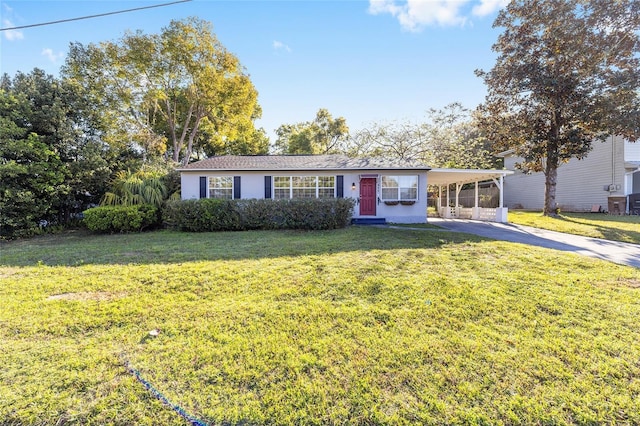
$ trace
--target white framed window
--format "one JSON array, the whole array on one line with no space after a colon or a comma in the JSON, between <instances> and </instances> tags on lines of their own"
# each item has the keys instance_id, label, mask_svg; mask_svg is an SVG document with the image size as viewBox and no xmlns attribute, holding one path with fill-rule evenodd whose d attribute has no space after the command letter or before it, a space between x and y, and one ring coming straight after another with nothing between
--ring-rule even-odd
<instances>
[{"instance_id":1,"label":"white framed window","mask_svg":"<svg viewBox=\"0 0 640 426\"><path fill-rule=\"evenodd\" d=\"M318 185L317 198L334 198L335 196L336 178L333 176L318 176Z\"/></svg>"},{"instance_id":2,"label":"white framed window","mask_svg":"<svg viewBox=\"0 0 640 426\"><path fill-rule=\"evenodd\" d=\"M388 175L383 175L381 180L382 200L418 200L418 175L398 175L394 176Z\"/></svg>"},{"instance_id":3,"label":"white framed window","mask_svg":"<svg viewBox=\"0 0 640 426\"><path fill-rule=\"evenodd\" d=\"M228 199L233 199L233 180L234 180L232 176L209 176L209 198Z\"/></svg>"},{"instance_id":4,"label":"white framed window","mask_svg":"<svg viewBox=\"0 0 640 426\"><path fill-rule=\"evenodd\" d=\"M274 199L287 199L291 198L291 177L278 176L274 176Z\"/></svg>"},{"instance_id":5,"label":"white framed window","mask_svg":"<svg viewBox=\"0 0 640 426\"><path fill-rule=\"evenodd\" d=\"M274 199L307 198L331 198L335 197L335 176L274 176L273 180L274 184Z\"/></svg>"}]
</instances>

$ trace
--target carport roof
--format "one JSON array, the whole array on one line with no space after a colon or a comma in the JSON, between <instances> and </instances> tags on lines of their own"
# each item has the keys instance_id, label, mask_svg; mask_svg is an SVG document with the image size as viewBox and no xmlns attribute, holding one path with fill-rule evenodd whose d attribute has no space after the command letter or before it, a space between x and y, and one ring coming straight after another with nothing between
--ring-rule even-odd
<instances>
[{"instance_id":1,"label":"carport roof","mask_svg":"<svg viewBox=\"0 0 640 426\"><path fill-rule=\"evenodd\" d=\"M513 171L505 170L475 169L456 169L434 168L427 173L427 180L429 185L442 186L455 183L462 184L487 181L515 173Z\"/></svg>"}]
</instances>

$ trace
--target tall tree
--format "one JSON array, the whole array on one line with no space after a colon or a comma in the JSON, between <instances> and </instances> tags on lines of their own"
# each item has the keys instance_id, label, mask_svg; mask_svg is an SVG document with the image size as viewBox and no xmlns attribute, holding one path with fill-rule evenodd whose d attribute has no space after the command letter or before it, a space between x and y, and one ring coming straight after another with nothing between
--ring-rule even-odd
<instances>
[{"instance_id":1,"label":"tall tree","mask_svg":"<svg viewBox=\"0 0 640 426\"><path fill-rule=\"evenodd\" d=\"M497 167L500 161L494 154L490 143L479 130L476 115L459 103L455 102L440 109L430 109L427 114L429 120L420 126L427 135L429 149L423 161L436 167L455 168L468 168L489 169Z\"/></svg>"},{"instance_id":2,"label":"tall tree","mask_svg":"<svg viewBox=\"0 0 640 426\"><path fill-rule=\"evenodd\" d=\"M24 96L15 96L0 88L0 237L28 236L38 225L41 220L51 219L52 209L52 200L59 195L59 187L64 181L64 172L59 156L44 142L42 137L28 130L29 124L25 119L31 112L28 99Z\"/></svg>"},{"instance_id":3,"label":"tall tree","mask_svg":"<svg viewBox=\"0 0 640 426\"><path fill-rule=\"evenodd\" d=\"M327 109L319 109L313 121L294 124L283 124L275 131L278 137L275 143L276 152L283 154L327 154L340 153L344 152L346 148L345 144L349 137L349 129L344 118L340 117L334 119Z\"/></svg>"},{"instance_id":4,"label":"tall tree","mask_svg":"<svg viewBox=\"0 0 640 426\"><path fill-rule=\"evenodd\" d=\"M441 109L428 109L425 122L417 123L406 122L382 124L376 123L354 134L350 141L350 154L355 156L364 155L383 156L408 160L418 160L433 167L464 168L492 168L496 166L496 158L492 153L486 138L482 137L471 113L459 103L452 103Z\"/></svg>"},{"instance_id":5,"label":"tall tree","mask_svg":"<svg viewBox=\"0 0 640 426\"><path fill-rule=\"evenodd\" d=\"M545 175L545 196L544 215L556 215L556 191L558 166L572 158L584 158L590 150L593 141L602 140L609 134L621 135L634 141L640 137L638 92L640 85L640 2L636 0L513 0L497 17L493 27L505 28L492 49L499 54L496 63L490 72L477 71L487 84L488 92L485 103L479 107L481 127L499 150L511 150L524 159L519 166L525 171L542 171Z\"/></svg>"},{"instance_id":6,"label":"tall tree","mask_svg":"<svg viewBox=\"0 0 640 426\"><path fill-rule=\"evenodd\" d=\"M224 143L241 139L251 139L254 130L253 121L260 117L261 111L257 103L257 92L236 56L226 50L213 33L211 23L197 18L189 18L181 21L173 21L158 34L127 33L120 40L85 46L79 43L72 44L63 73L85 87L95 102L110 107L104 109L104 119L111 121L114 132L111 136L113 143L122 138L133 140L151 155L162 154L176 162L188 163L202 134L208 136L206 142Z\"/></svg>"},{"instance_id":7,"label":"tall tree","mask_svg":"<svg viewBox=\"0 0 640 426\"><path fill-rule=\"evenodd\" d=\"M28 108L23 110L18 126L31 133L37 134L40 141L46 145L62 163L63 181L56 186L56 194L50 194L48 201L51 205L49 213L55 212L55 221L61 223L67 222L73 214L80 212L99 201L106 189L109 178L122 161L127 162L127 166L133 165L130 160L138 156L134 152L111 149L101 140L102 129L95 115L96 107L90 104L77 85L69 84L67 80L56 78L37 68L27 74L19 72L12 78L5 76L0 87L17 98L26 100ZM52 216L45 219L52 222Z\"/></svg>"}]
</instances>

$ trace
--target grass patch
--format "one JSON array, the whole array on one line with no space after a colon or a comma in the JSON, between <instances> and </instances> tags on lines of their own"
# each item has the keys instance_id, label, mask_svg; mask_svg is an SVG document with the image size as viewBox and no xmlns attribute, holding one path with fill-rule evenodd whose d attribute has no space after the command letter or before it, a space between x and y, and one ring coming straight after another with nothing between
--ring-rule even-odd
<instances>
[{"instance_id":1,"label":"grass patch","mask_svg":"<svg viewBox=\"0 0 640 426\"><path fill-rule=\"evenodd\" d=\"M444 229L436 225L434 225L430 223L417 223L413 224L409 223L410 224L404 223L391 223L388 225L395 227L409 228L422 229L442 230Z\"/></svg>"},{"instance_id":2,"label":"grass patch","mask_svg":"<svg viewBox=\"0 0 640 426\"><path fill-rule=\"evenodd\" d=\"M640 423L640 307L639 270L579 256L453 233L358 227L341 230L313 232L253 232L190 234L165 232L131 235L84 236L69 234L8 243L1 246L0 269L0 419L6 424L177 424L180 418L148 394L125 369L125 359L169 399L210 424L320 425L325 424L557 424Z\"/></svg>"},{"instance_id":3,"label":"grass patch","mask_svg":"<svg viewBox=\"0 0 640 426\"><path fill-rule=\"evenodd\" d=\"M539 212L515 211L509 211L508 217L509 223L524 225L566 233L610 240L640 244L640 216L621 216L587 213L562 213L559 217L555 218L544 216Z\"/></svg>"}]
</instances>

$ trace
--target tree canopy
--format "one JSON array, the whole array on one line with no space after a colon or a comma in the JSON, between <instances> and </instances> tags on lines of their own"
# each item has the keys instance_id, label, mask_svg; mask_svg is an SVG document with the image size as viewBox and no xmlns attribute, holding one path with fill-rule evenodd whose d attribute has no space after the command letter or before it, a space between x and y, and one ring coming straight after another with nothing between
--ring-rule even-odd
<instances>
[{"instance_id":1,"label":"tree canopy","mask_svg":"<svg viewBox=\"0 0 640 426\"><path fill-rule=\"evenodd\" d=\"M638 91L640 87L640 3L636 0L513 0L497 17L493 27L505 28L492 48L498 55L495 65L489 72L476 71L489 88L485 103L479 108L481 128L499 151L511 150L524 160L518 165L525 171L542 171L546 175L544 215L556 215L556 201L557 167L573 158L583 159L589 152L593 141L602 140L611 134L621 135L635 142L640 136L640 124Z\"/></svg>"},{"instance_id":2,"label":"tree canopy","mask_svg":"<svg viewBox=\"0 0 640 426\"><path fill-rule=\"evenodd\" d=\"M178 21L174 20L158 34L128 33L118 40L84 46L80 43L72 43L63 71L64 75L83 88L95 104L100 106L101 116L109 130L103 137L112 144L133 140L148 155L162 155L176 162L187 164L196 150L218 153L253 153L265 150L264 140L254 127L253 121L261 116L261 110L257 102L257 92L236 56L229 52L213 34L211 24L197 17ZM234 152L234 147L242 152Z\"/></svg>"},{"instance_id":3,"label":"tree canopy","mask_svg":"<svg viewBox=\"0 0 640 426\"><path fill-rule=\"evenodd\" d=\"M26 96L16 96L0 88L0 237L7 237L25 235L27 230L36 227L38 223L51 213L51 198L57 196L64 179L64 174L59 156L44 142L42 137L28 130L25 120L31 110Z\"/></svg>"},{"instance_id":4,"label":"tree canopy","mask_svg":"<svg viewBox=\"0 0 640 426\"><path fill-rule=\"evenodd\" d=\"M418 123L405 122L395 123L375 123L351 136L350 155L382 156L409 160L418 160L433 167L458 168L496 168L497 159L493 154L487 140L478 131L473 114L459 103L452 103L441 109L428 109L425 121Z\"/></svg>"},{"instance_id":5,"label":"tree canopy","mask_svg":"<svg viewBox=\"0 0 640 426\"><path fill-rule=\"evenodd\" d=\"M315 119L312 121L293 124L283 124L275 131L278 137L275 143L275 151L281 154L331 154L344 152L346 147L345 144L349 137L349 129L344 118L341 117L334 119L327 109L318 109Z\"/></svg>"},{"instance_id":6,"label":"tree canopy","mask_svg":"<svg viewBox=\"0 0 640 426\"><path fill-rule=\"evenodd\" d=\"M41 222L60 224L68 222L73 216L99 201L106 188L109 179L115 169L137 165L137 154L126 150L122 151L111 149L100 140L101 130L93 119L91 108L76 87L37 69L27 74L19 72L12 78L5 74L0 81L0 92L2 99L0 110L0 166L2 178L0 184L3 200L0 214L4 219L17 218L12 224L4 223L3 235L26 235L36 229Z\"/></svg>"}]
</instances>

